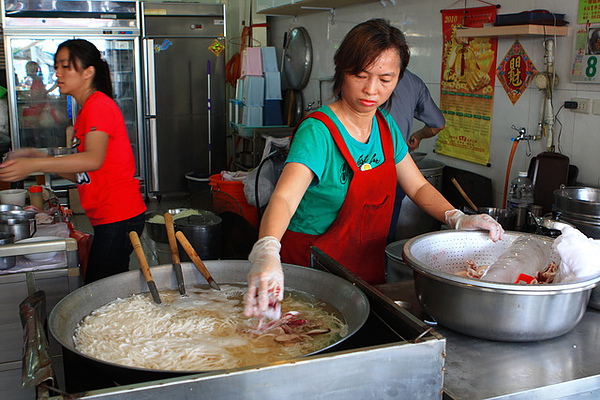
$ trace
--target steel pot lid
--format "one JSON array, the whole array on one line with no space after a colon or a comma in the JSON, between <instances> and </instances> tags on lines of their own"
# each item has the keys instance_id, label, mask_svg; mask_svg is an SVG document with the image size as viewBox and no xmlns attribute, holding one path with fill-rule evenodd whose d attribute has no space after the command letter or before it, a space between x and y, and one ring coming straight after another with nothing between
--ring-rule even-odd
<instances>
[{"instance_id":1,"label":"steel pot lid","mask_svg":"<svg viewBox=\"0 0 600 400\"><path fill-rule=\"evenodd\" d=\"M213 226L218 225L223 221L219 216L212 214L203 214L199 215L193 215L175 220L175 225L180 228L185 227L193 228L203 226Z\"/></svg>"},{"instance_id":2,"label":"steel pot lid","mask_svg":"<svg viewBox=\"0 0 600 400\"><path fill-rule=\"evenodd\" d=\"M304 88L308 82L312 68L312 45L310 37L307 30L303 27L297 27L290 30L288 34L288 39L284 51L284 73L290 88L294 90L300 90Z\"/></svg>"}]
</instances>

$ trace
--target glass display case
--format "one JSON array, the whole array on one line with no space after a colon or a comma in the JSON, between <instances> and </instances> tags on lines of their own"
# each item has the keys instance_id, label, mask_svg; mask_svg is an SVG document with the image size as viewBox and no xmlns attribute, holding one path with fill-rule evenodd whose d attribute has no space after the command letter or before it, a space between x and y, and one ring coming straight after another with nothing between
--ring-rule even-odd
<instances>
[{"instance_id":1,"label":"glass display case","mask_svg":"<svg viewBox=\"0 0 600 400\"><path fill-rule=\"evenodd\" d=\"M74 123L79 108L74 98L59 94L54 71L54 55L59 44L66 40L76 38L85 39L93 43L100 51L110 68L113 86L114 98L123 114L135 157L138 177L144 184L145 166L142 132L140 47L140 31L136 1L123 1L33 0L25 1L5 0L3 4L2 17L5 47L11 140L13 148L29 147L48 148L70 146L66 141L66 128Z\"/></svg>"}]
</instances>

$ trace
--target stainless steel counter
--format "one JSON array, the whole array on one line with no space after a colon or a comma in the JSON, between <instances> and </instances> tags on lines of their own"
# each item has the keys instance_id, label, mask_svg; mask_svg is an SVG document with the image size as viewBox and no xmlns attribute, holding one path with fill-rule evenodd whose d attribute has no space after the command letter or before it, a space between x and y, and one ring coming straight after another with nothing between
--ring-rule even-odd
<instances>
[{"instance_id":1,"label":"stainless steel counter","mask_svg":"<svg viewBox=\"0 0 600 400\"><path fill-rule=\"evenodd\" d=\"M560 337L543 341L523 343L497 342L475 338L454 332L439 325L435 326L436 331L446 338L446 360L444 378L444 396L451 399L480 399L499 398L522 399L595 399L600 398L600 311L588 308L581 322L570 332ZM377 286L391 299L407 301L412 305L412 312L421 319L426 319L421 310L415 295L412 281Z\"/></svg>"}]
</instances>

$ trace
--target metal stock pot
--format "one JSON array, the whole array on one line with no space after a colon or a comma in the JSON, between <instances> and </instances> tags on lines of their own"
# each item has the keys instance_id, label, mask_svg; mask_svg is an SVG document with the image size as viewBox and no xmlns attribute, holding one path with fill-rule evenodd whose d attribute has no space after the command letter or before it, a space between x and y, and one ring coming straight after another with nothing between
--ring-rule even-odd
<instances>
[{"instance_id":1,"label":"metal stock pot","mask_svg":"<svg viewBox=\"0 0 600 400\"><path fill-rule=\"evenodd\" d=\"M85 370L85 376L108 376L111 380L120 384L133 383L177 376L190 373L128 367L106 362L84 355L76 350L73 341L73 334L78 323L92 311L118 298L124 298L134 294L149 291L142 274L138 269L109 277L84 286L68 295L54 307L49 317L49 330L65 351L65 374L68 375L70 370L77 372ZM313 269L284 264L285 281L286 287L303 291L334 306L344 317L348 325L348 337L357 331L367 319L369 312L369 305L366 296L357 288L345 280L334 275ZM251 266L248 261L238 260L205 261L206 266L218 283L245 283L247 274ZM152 274L159 290L177 289L177 282L171 265L152 267ZM206 281L191 263L182 263L184 278L188 286L206 285Z\"/></svg>"}]
</instances>

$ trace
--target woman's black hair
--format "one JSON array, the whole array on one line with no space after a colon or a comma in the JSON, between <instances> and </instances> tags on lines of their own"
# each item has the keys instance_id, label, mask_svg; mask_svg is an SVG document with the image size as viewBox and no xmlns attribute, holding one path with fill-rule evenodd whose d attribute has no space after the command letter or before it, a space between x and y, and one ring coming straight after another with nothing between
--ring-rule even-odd
<instances>
[{"instance_id":1,"label":"woman's black hair","mask_svg":"<svg viewBox=\"0 0 600 400\"><path fill-rule=\"evenodd\" d=\"M69 50L69 62L77 71L81 67L84 69L93 65L95 72L92 84L95 89L105 94L113 99L113 90L109 67L107 63L102 57L100 52L95 45L88 41L83 39L71 39L60 44L55 54L54 61L57 62L56 55L61 49L65 48Z\"/></svg>"},{"instance_id":2,"label":"woman's black hair","mask_svg":"<svg viewBox=\"0 0 600 400\"><path fill-rule=\"evenodd\" d=\"M398 79L401 80L410 58L410 52L404 35L399 29L394 27L386 19L372 19L357 25L348 32L334 55L335 73L334 72L333 94L335 98L340 98L344 74L356 75L363 71L375 62L384 51L394 49L398 52L400 59L400 73ZM391 97L383 107L387 108L391 105Z\"/></svg>"}]
</instances>

